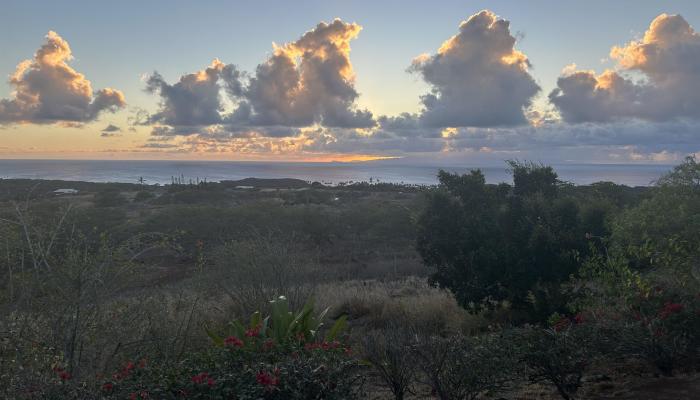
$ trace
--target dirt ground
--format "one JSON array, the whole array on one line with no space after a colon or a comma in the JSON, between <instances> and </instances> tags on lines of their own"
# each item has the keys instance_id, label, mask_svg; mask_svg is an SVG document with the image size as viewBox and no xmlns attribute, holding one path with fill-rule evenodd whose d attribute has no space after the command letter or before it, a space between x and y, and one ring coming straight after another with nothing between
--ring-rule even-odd
<instances>
[{"instance_id":1,"label":"dirt ground","mask_svg":"<svg viewBox=\"0 0 700 400\"><path fill-rule=\"evenodd\" d=\"M630 400L700 400L700 374L672 377L634 376L615 381L607 380L600 382L586 384L579 393L578 400L602 400L607 399ZM511 393L484 398L492 400L561 400L555 389L544 385L533 385L516 393ZM389 392L378 385L371 385L377 390L368 399L375 400L388 400L393 398ZM435 398L430 396L429 389L425 388L414 395L406 396L413 400Z\"/></svg>"},{"instance_id":2,"label":"dirt ground","mask_svg":"<svg viewBox=\"0 0 700 400\"><path fill-rule=\"evenodd\" d=\"M616 399L623 400L700 400L700 374L672 377L634 376L586 384L581 390L577 399L586 400ZM538 387L534 386L524 392L513 396L504 396L503 399L522 400L550 400L561 399L553 388L542 386Z\"/></svg>"}]
</instances>

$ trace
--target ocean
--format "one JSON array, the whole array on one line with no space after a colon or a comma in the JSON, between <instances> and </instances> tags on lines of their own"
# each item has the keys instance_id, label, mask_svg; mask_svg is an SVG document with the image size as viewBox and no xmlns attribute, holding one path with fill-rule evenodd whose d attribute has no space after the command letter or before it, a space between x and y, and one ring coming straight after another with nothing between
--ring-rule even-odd
<instances>
[{"instance_id":1,"label":"ocean","mask_svg":"<svg viewBox=\"0 0 700 400\"><path fill-rule=\"evenodd\" d=\"M400 160L386 160L356 163L329 162L325 163L287 162L237 162L215 161L160 161L70 160L0 160L0 179L15 178L43 179L77 181L137 183L141 177L149 184L170 184L172 177L181 176L187 180L205 180L209 181L234 180L250 177L261 178L294 178L331 184L354 181L373 181L425 185L437 184L436 174L441 168L451 172L464 173L479 167L489 183L512 182L505 166L451 165L412 165ZM609 181L630 186L647 186L673 168L669 165L645 164L552 164L561 179L580 185L601 181Z\"/></svg>"}]
</instances>

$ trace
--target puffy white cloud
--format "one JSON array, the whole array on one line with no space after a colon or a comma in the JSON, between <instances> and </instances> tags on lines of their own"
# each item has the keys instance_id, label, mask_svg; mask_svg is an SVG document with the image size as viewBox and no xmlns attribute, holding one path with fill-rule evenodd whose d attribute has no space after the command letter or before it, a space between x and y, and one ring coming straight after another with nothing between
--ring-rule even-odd
<instances>
[{"instance_id":1,"label":"puffy white cloud","mask_svg":"<svg viewBox=\"0 0 700 400\"><path fill-rule=\"evenodd\" d=\"M700 37L682 16L662 14L655 18L641 40L631 42L624 46L611 48L610 57L617 62L618 71L608 70L597 76L594 71L568 71L558 81L558 87L549 96L550 100L559 110L563 118L568 122L607 121L616 119L635 118L656 121L667 121L676 118L700 118ZM641 74L644 79L635 82L629 73Z\"/></svg>"},{"instance_id":2,"label":"puffy white cloud","mask_svg":"<svg viewBox=\"0 0 700 400\"><path fill-rule=\"evenodd\" d=\"M324 22L307 32L297 41L280 46L275 46L272 56L264 63L258 66L247 87L243 90L242 97L250 106L250 125L308 126L316 123L329 127L369 127L375 124L369 111L355 109L354 102L359 96L354 87L354 74L350 58L350 41L356 38L362 28L359 24L342 22L339 18L329 24Z\"/></svg>"},{"instance_id":3,"label":"puffy white cloud","mask_svg":"<svg viewBox=\"0 0 700 400\"><path fill-rule=\"evenodd\" d=\"M532 97L541 89L528 72L530 63L526 55L515 49L516 38L510 33L509 22L498 17L490 11L481 11L460 24L459 33L444 42L435 55L422 55L416 58L409 70L417 72L432 87L431 92L422 96L421 100L424 108L420 116L422 124L429 127L510 126L526 123L525 111L531 104Z\"/></svg>"},{"instance_id":4,"label":"puffy white cloud","mask_svg":"<svg viewBox=\"0 0 700 400\"><path fill-rule=\"evenodd\" d=\"M574 71L558 78L557 84L558 88L549 94L550 101L558 108L564 120L571 122L602 122L621 117L634 117L638 112L641 97L645 91L629 79L626 79L614 71L609 70L597 76L593 71Z\"/></svg>"},{"instance_id":5,"label":"puffy white cloud","mask_svg":"<svg viewBox=\"0 0 700 400\"><path fill-rule=\"evenodd\" d=\"M95 120L102 111L114 111L125 106L125 97L120 91L109 88L93 91L90 81L82 74L74 70L67 62L73 58L69 44L55 32L51 31L46 35L46 42L36 53L33 59L21 62L11 76L9 82L14 88L12 98L0 100L0 123L35 123L40 124L57 123L83 123Z\"/></svg>"},{"instance_id":6,"label":"puffy white cloud","mask_svg":"<svg viewBox=\"0 0 700 400\"><path fill-rule=\"evenodd\" d=\"M428 154L454 159L461 157L488 157L499 159L516 156L550 160L648 161L667 162L699 149L700 122L690 118L698 109L695 98L699 79L692 78L700 68L695 62L697 34L680 17L660 16L642 40L612 50L612 58L620 64L620 71L606 71L599 75L569 65L558 81L559 89L549 96L558 113L529 107L539 88L527 70L531 67L526 56L517 50L508 22L484 10L461 24L458 34L446 41L435 54L417 57L410 70L419 73L433 90L422 98L424 108L419 112L373 118L371 112L357 109L349 42L358 35L361 27L338 20L320 24L296 41L275 47L269 58L249 74L215 60L209 68L184 76L171 85L156 73L147 80L148 89L162 98L159 111L140 119L154 128L146 148L177 152L198 152L258 155L353 154L384 156ZM625 71L634 71L647 79L636 81Z\"/></svg>"},{"instance_id":7,"label":"puffy white cloud","mask_svg":"<svg viewBox=\"0 0 700 400\"><path fill-rule=\"evenodd\" d=\"M295 42L274 46L273 54L248 77L231 64L227 65L217 60L204 70L182 76L178 82L169 85L160 74L155 73L147 79L147 90L161 97L161 106L158 112L141 119L141 123L157 125L154 135L197 135L222 138L253 137L289 137L298 135L300 128L316 125L328 127L355 128L371 127L376 124L370 111L356 109L355 102L359 95L354 87L354 74L350 58L350 41L357 37L361 29L359 25L335 19L331 24L322 22ZM226 93L235 108L229 113L224 108L222 92Z\"/></svg>"},{"instance_id":8,"label":"puffy white cloud","mask_svg":"<svg viewBox=\"0 0 700 400\"><path fill-rule=\"evenodd\" d=\"M146 91L160 95L161 101L161 109L156 113L148 116L147 122L180 127L194 127L211 125L221 123L223 119L222 114L224 110L222 103L220 82L224 76L231 81L237 81L229 77L238 76L238 72L233 65L226 65L216 58L210 66L203 70L182 76L175 84L168 84L161 75L156 72L148 77Z\"/></svg>"}]
</instances>

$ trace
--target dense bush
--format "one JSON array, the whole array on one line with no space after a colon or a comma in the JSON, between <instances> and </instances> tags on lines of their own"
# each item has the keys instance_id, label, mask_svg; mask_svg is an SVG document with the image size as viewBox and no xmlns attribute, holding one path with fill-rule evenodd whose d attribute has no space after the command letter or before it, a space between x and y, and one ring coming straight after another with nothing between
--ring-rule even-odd
<instances>
[{"instance_id":1,"label":"dense bush","mask_svg":"<svg viewBox=\"0 0 700 400\"><path fill-rule=\"evenodd\" d=\"M561 183L551 168L537 165L512 162L511 166L515 183L513 187L503 184L498 186L486 185L484 175L478 170L462 176L440 171L440 188L431 193L427 206L419 221L418 249L426 265L434 269L433 279L436 283L453 291L461 305L478 311L484 304L507 301L517 308L530 310L531 318L543 320L553 312L562 310L566 299L560 297L559 285L578 269L579 258L589 251L585 239L586 229L592 229L591 221L583 221L580 208L574 199L560 194Z\"/></svg>"},{"instance_id":2,"label":"dense bush","mask_svg":"<svg viewBox=\"0 0 700 400\"><path fill-rule=\"evenodd\" d=\"M189 355L187 359L175 364L151 367L146 364L128 363L100 386L106 398L119 399L143 399L147 398L166 399L188 398L203 399L353 399L361 389L360 377L357 373L357 363L346 354L346 350L333 342L307 342L305 346L296 346L295 350L272 344L266 339L249 337L243 345L232 339L226 341L226 346L195 355Z\"/></svg>"},{"instance_id":3,"label":"dense bush","mask_svg":"<svg viewBox=\"0 0 700 400\"><path fill-rule=\"evenodd\" d=\"M69 367L62 359L48 359L37 370L52 371L35 380L41 387L27 387L25 394L31 398L30 390L36 390L41 398L81 399L98 398L123 399L174 399L183 398L206 399L350 399L361 395L363 386L361 368L347 345L339 340L345 325L345 318L340 318L329 329L322 326L327 310L316 315L310 303L298 312L291 311L284 296L271 303L271 314L263 318L261 313L256 313L245 323L233 320L223 335L208 331L213 344L205 351L187 352L175 358L138 359L124 362L112 373L100 374L97 381L72 375Z\"/></svg>"},{"instance_id":4,"label":"dense bush","mask_svg":"<svg viewBox=\"0 0 700 400\"><path fill-rule=\"evenodd\" d=\"M600 330L608 335L608 346L617 357L628 360L639 359L647 362L662 374L671 375L679 369L691 370L699 367L700 345L700 300L697 295L679 294L657 286L648 293L640 293L639 296L630 300L627 307L609 313L599 312L597 322Z\"/></svg>"},{"instance_id":5,"label":"dense bush","mask_svg":"<svg viewBox=\"0 0 700 400\"><path fill-rule=\"evenodd\" d=\"M663 374L668 375L679 369L693 369L697 367L700 348L700 284L691 279L680 285L657 274L642 273L634 268L634 264L618 252L614 252L605 256L598 253L585 262L579 279L574 284L577 300L571 303L573 308L586 311L590 318L589 324L598 332L596 348L616 361L631 362L641 359Z\"/></svg>"},{"instance_id":6,"label":"dense bush","mask_svg":"<svg viewBox=\"0 0 700 400\"><path fill-rule=\"evenodd\" d=\"M634 268L643 271L661 271L659 275L667 281L676 279L675 284L681 285L695 274L696 278L700 277L698 260L700 260L700 185L697 180L700 175L700 165L695 158L690 157L659 180L651 197L643 201L636 207L630 208L616 219L612 235L612 250L624 254Z\"/></svg>"}]
</instances>

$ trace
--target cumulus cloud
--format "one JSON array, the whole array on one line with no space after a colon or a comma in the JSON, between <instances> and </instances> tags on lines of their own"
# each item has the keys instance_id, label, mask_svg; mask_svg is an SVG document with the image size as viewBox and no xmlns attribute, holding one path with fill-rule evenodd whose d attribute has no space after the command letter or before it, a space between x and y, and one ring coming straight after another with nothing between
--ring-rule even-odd
<instances>
[{"instance_id":1,"label":"cumulus cloud","mask_svg":"<svg viewBox=\"0 0 700 400\"><path fill-rule=\"evenodd\" d=\"M569 70L558 79L558 87L550 93L549 99L559 110L564 120L571 122L602 121L630 118L635 118L653 121L667 121L676 118L700 119L700 37L682 16L662 14L654 19L642 39L612 49L609 57L617 62L617 71L609 70L599 75L592 71ZM644 78L636 81L630 77L640 73Z\"/></svg>"},{"instance_id":2,"label":"cumulus cloud","mask_svg":"<svg viewBox=\"0 0 700 400\"><path fill-rule=\"evenodd\" d=\"M249 74L216 60L206 69L185 75L172 85L156 72L146 80L147 90L160 96L161 105L155 114L139 114L136 118L153 127L152 135L144 149L174 152L197 152L257 155L352 154L391 156L438 153L447 158L468 154L469 159L523 157L548 160L669 162L698 149L699 121L688 118L700 109L695 98L700 80L692 78L700 68L693 57L697 35L680 17L660 16L643 39L612 50L612 57L619 65L619 71L606 71L599 75L568 65L560 78L558 90L550 95L554 109L533 109L531 102L540 89L531 76L529 59L517 49L508 22L484 10L461 24L458 33L442 45L436 54L417 57L409 70L419 74L432 88L423 98L420 112L378 117L358 108L349 44L360 33L359 25L342 22L321 23L294 42L274 46L270 57ZM636 75L645 77L640 81L632 78Z\"/></svg>"},{"instance_id":3,"label":"cumulus cloud","mask_svg":"<svg viewBox=\"0 0 700 400\"><path fill-rule=\"evenodd\" d=\"M370 111L355 109L354 104L359 95L354 87L354 74L350 58L350 41L357 37L362 29L360 25L335 19L331 24L321 22L313 29L307 32L297 41L280 46L275 45L273 55L264 63L258 66L247 87L242 92L242 96L250 108L249 118L252 125L308 126L316 123L329 127L369 127L375 125Z\"/></svg>"},{"instance_id":4,"label":"cumulus cloud","mask_svg":"<svg viewBox=\"0 0 700 400\"><path fill-rule=\"evenodd\" d=\"M510 126L526 123L525 111L531 104L532 97L541 90L528 71L530 63L526 55L515 49L516 38L510 33L509 22L498 17L490 11L481 11L460 24L458 33L443 43L435 55L421 55L415 59L409 70L416 72L432 87L430 92L421 97L423 108L420 117L422 124L429 127Z\"/></svg>"},{"instance_id":5,"label":"cumulus cloud","mask_svg":"<svg viewBox=\"0 0 700 400\"><path fill-rule=\"evenodd\" d=\"M55 32L51 31L46 35L46 43L39 48L32 59L21 62L11 76L9 82L14 88L12 98L0 100L0 123L35 123L39 124L62 123L83 123L93 121L104 111L113 112L125 106L125 97L120 91L109 88L93 91L90 81L82 74L74 70L68 63L72 58L72 52L68 43Z\"/></svg>"},{"instance_id":6,"label":"cumulus cloud","mask_svg":"<svg viewBox=\"0 0 700 400\"><path fill-rule=\"evenodd\" d=\"M235 81L239 73L233 65L226 65L216 58L210 66L203 70L182 76L175 84L168 84L163 77L156 72L147 78L146 85L146 90L151 93L158 94L161 99L161 106L159 111L147 117L147 123L174 126L193 127L217 124L222 122L222 113L224 109L222 103L220 81L225 77L231 81Z\"/></svg>"},{"instance_id":7,"label":"cumulus cloud","mask_svg":"<svg viewBox=\"0 0 700 400\"><path fill-rule=\"evenodd\" d=\"M359 96L354 86L354 73L350 59L350 41L357 37L361 29L359 25L337 19L330 23L321 23L294 42L274 46L272 55L249 76L232 65L216 60L206 69L182 76L178 82L170 85L157 71L146 80L146 90L161 97L160 110L139 120L142 124L155 125L154 136L205 136L218 140L245 137L292 137L298 135L300 128L314 125L343 128L368 128L376 124L370 111L357 109L355 102ZM235 107L229 112L225 111L223 93Z\"/></svg>"}]
</instances>

